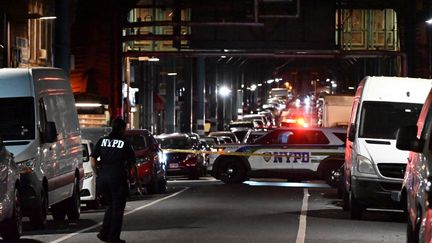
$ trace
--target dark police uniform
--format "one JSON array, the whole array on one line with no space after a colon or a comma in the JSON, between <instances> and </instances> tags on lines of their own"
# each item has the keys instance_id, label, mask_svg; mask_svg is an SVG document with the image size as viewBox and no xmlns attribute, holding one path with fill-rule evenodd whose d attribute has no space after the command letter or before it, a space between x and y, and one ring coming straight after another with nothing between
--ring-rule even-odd
<instances>
[{"instance_id":1,"label":"dark police uniform","mask_svg":"<svg viewBox=\"0 0 432 243\"><path fill-rule=\"evenodd\" d=\"M120 240L120 236L122 225L123 215L129 188L127 181L129 177L130 168L135 165L135 157L133 149L130 143L123 136L113 137L110 135L99 140L95 146L91 156L96 159L101 158L97 162L98 172L97 185L108 205L105 214L101 231L99 235L104 239L110 242L115 242Z\"/></svg>"}]
</instances>

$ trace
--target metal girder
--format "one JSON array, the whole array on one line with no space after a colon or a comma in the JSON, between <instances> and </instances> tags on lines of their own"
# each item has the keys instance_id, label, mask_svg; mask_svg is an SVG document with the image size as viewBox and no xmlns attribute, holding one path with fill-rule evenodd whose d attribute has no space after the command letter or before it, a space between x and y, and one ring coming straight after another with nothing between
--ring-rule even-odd
<instances>
[{"instance_id":1,"label":"metal girder","mask_svg":"<svg viewBox=\"0 0 432 243\"><path fill-rule=\"evenodd\" d=\"M125 28L150 27L148 26L235 26L256 27L263 27L265 23L253 22L201 22L183 21L179 22L169 21L142 21L140 22L129 22L124 25Z\"/></svg>"}]
</instances>

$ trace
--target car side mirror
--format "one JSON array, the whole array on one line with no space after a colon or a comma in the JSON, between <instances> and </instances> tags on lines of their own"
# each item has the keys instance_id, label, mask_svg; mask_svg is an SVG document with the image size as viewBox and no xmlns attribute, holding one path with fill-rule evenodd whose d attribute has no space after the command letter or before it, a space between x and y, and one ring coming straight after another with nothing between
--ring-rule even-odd
<instances>
[{"instance_id":1,"label":"car side mirror","mask_svg":"<svg viewBox=\"0 0 432 243\"><path fill-rule=\"evenodd\" d=\"M45 130L42 134L43 142L47 143L51 143L57 140L57 131L56 127L55 122L49 121L50 122L46 122L46 125Z\"/></svg>"},{"instance_id":2,"label":"car side mirror","mask_svg":"<svg viewBox=\"0 0 432 243\"><path fill-rule=\"evenodd\" d=\"M396 137L397 137L396 142L396 147L401 150L419 152L423 151L422 150L422 144L423 144L421 140L417 138L417 131L418 129L416 125L412 125L414 126L410 126L400 127L397 132Z\"/></svg>"},{"instance_id":3,"label":"car side mirror","mask_svg":"<svg viewBox=\"0 0 432 243\"><path fill-rule=\"evenodd\" d=\"M356 128L356 124L352 123L349 128L348 133L348 141L353 142L355 140Z\"/></svg>"}]
</instances>

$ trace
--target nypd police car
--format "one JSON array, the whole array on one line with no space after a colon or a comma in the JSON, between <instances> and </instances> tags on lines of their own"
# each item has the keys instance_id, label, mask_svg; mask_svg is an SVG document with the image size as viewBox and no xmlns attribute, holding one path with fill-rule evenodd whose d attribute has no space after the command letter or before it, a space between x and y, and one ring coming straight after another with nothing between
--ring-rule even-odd
<instances>
[{"instance_id":1,"label":"nypd police car","mask_svg":"<svg viewBox=\"0 0 432 243\"><path fill-rule=\"evenodd\" d=\"M309 128L293 127L291 128L278 128L267 133L250 144L233 144L225 147L221 145L218 149L218 153L210 154L210 160L207 170L217 179L219 179L228 184L240 183L250 178L281 178L296 181L311 179L323 179L333 186L337 186L335 175L343 163L345 146L346 129L338 128Z\"/></svg>"}]
</instances>

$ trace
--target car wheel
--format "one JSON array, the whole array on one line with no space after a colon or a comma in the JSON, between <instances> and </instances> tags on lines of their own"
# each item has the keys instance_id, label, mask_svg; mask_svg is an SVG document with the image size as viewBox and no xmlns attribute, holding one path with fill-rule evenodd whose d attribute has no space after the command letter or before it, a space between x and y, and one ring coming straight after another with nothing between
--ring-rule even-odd
<instances>
[{"instance_id":1,"label":"car wheel","mask_svg":"<svg viewBox=\"0 0 432 243\"><path fill-rule=\"evenodd\" d=\"M149 194L157 194L159 192L159 188L157 179L157 175L156 171L153 171L151 180L150 180L149 184L146 185L146 189Z\"/></svg>"},{"instance_id":2,"label":"car wheel","mask_svg":"<svg viewBox=\"0 0 432 243\"><path fill-rule=\"evenodd\" d=\"M345 211L349 211L350 209L349 193L348 192L345 185L343 185L341 189L342 191L342 209Z\"/></svg>"},{"instance_id":3,"label":"car wheel","mask_svg":"<svg viewBox=\"0 0 432 243\"><path fill-rule=\"evenodd\" d=\"M242 164L238 161L232 160L234 159L229 159L222 163L219 172L220 170L220 177L223 182L227 184L232 184L241 183L245 181L246 179L246 170Z\"/></svg>"},{"instance_id":4,"label":"car wheel","mask_svg":"<svg viewBox=\"0 0 432 243\"><path fill-rule=\"evenodd\" d=\"M30 223L34 228L38 229L42 229L46 227L47 220L48 200L47 195L43 189L41 192L41 196L40 205L32 210L31 214L29 215Z\"/></svg>"},{"instance_id":5,"label":"car wheel","mask_svg":"<svg viewBox=\"0 0 432 243\"><path fill-rule=\"evenodd\" d=\"M14 194L14 198L13 213L12 218L6 220L1 227L0 233L3 239L8 241L11 240L17 240L20 238L22 231L22 213L21 208L19 191L15 188Z\"/></svg>"},{"instance_id":6,"label":"car wheel","mask_svg":"<svg viewBox=\"0 0 432 243\"><path fill-rule=\"evenodd\" d=\"M353 190L350 190L349 197L349 201L350 215L351 219L361 219L362 213L363 215L364 208L357 200L354 195L352 191Z\"/></svg>"},{"instance_id":7,"label":"car wheel","mask_svg":"<svg viewBox=\"0 0 432 243\"><path fill-rule=\"evenodd\" d=\"M80 216L80 203L79 186L79 182L77 178L75 178L74 189L72 197L68 198L66 204L67 205L66 212L67 215L69 220L78 220Z\"/></svg>"},{"instance_id":8,"label":"car wheel","mask_svg":"<svg viewBox=\"0 0 432 243\"><path fill-rule=\"evenodd\" d=\"M336 164L334 165L329 165L325 170L324 174L324 178L327 184L334 188L338 186L339 181L340 177L340 165Z\"/></svg>"},{"instance_id":9,"label":"car wheel","mask_svg":"<svg viewBox=\"0 0 432 243\"><path fill-rule=\"evenodd\" d=\"M159 194L160 193L166 193L167 191L167 181L165 177L163 177L163 178L159 180L158 187Z\"/></svg>"},{"instance_id":10,"label":"car wheel","mask_svg":"<svg viewBox=\"0 0 432 243\"><path fill-rule=\"evenodd\" d=\"M66 214L66 210L65 201L63 201L51 206L51 210L52 216L55 221L61 221L65 220Z\"/></svg>"}]
</instances>

